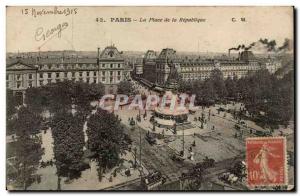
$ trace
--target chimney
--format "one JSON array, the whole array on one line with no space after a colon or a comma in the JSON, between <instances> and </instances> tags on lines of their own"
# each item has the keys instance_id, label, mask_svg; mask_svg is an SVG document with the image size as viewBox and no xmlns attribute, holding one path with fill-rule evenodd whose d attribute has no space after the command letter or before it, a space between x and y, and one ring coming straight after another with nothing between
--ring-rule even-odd
<instances>
[{"instance_id":1,"label":"chimney","mask_svg":"<svg viewBox=\"0 0 300 196\"><path fill-rule=\"evenodd\" d=\"M97 65L99 65L100 51L100 47L98 47L97 50Z\"/></svg>"}]
</instances>

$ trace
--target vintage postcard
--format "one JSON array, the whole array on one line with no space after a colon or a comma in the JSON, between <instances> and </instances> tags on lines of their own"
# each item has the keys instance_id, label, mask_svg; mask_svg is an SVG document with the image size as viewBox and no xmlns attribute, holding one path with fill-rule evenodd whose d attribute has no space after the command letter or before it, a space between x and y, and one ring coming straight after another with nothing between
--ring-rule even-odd
<instances>
[{"instance_id":1,"label":"vintage postcard","mask_svg":"<svg viewBox=\"0 0 300 196\"><path fill-rule=\"evenodd\" d=\"M294 6L246 7L191 7L157 7L45 6L7 6L6 11L6 187L9 191L31 191L35 190L60 191L74 190L99 191L295 191L295 109Z\"/></svg>"}]
</instances>

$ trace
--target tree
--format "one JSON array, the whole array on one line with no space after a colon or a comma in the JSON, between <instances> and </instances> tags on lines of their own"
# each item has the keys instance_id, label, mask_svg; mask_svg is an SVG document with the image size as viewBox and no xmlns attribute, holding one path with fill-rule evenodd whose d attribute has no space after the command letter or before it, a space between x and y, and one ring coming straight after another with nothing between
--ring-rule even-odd
<instances>
[{"instance_id":1,"label":"tree","mask_svg":"<svg viewBox=\"0 0 300 196\"><path fill-rule=\"evenodd\" d=\"M127 96L134 94L135 92L135 90L131 82L127 81L122 81L118 84L118 88L117 93L120 94L129 95Z\"/></svg>"},{"instance_id":2,"label":"tree","mask_svg":"<svg viewBox=\"0 0 300 196\"><path fill-rule=\"evenodd\" d=\"M203 82L199 80L194 81L192 89L193 93L196 94L196 98L197 102L206 105L211 105L215 103L216 101L223 100L226 98L227 94L225 83L223 79L223 75L221 71L218 69L214 69L211 73L210 77L204 80Z\"/></svg>"},{"instance_id":3,"label":"tree","mask_svg":"<svg viewBox=\"0 0 300 196\"><path fill-rule=\"evenodd\" d=\"M90 113L91 109L90 102L91 104L91 101L99 100L104 94L104 88L103 84L99 83L100 84L90 84L82 82L77 82L73 84L72 88L71 97L73 102L72 103L76 105L76 110L81 112L86 115Z\"/></svg>"},{"instance_id":4,"label":"tree","mask_svg":"<svg viewBox=\"0 0 300 196\"><path fill-rule=\"evenodd\" d=\"M95 153L93 159L97 161L98 169L99 182L102 178L102 174L108 169L111 169L119 163L120 159L120 154L124 152L128 145L128 141L121 125L118 119L115 115L104 110L98 109L96 113L90 116L87 123L88 148Z\"/></svg>"},{"instance_id":5,"label":"tree","mask_svg":"<svg viewBox=\"0 0 300 196\"><path fill-rule=\"evenodd\" d=\"M63 81L65 82L52 83L44 88L48 88L47 92L51 94L48 97L49 103L50 101L49 108L50 112L53 113L65 113L70 111L72 107L73 100L72 100L74 92L74 82L72 81Z\"/></svg>"},{"instance_id":6,"label":"tree","mask_svg":"<svg viewBox=\"0 0 300 196\"><path fill-rule=\"evenodd\" d=\"M54 141L54 152L55 162L57 169L57 174L59 177L64 176L62 177L74 178L78 177L83 169L85 169L85 166L82 161L83 155L84 154L83 149L84 145L85 145L83 128L84 118L80 115L74 115L74 116L70 113L56 113L52 120L51 124L52 134Z\"/></svg>"},{"instance_id":7,"label":"tree","mask_svg":"<svg viewBox=\"0 0 300 196\"><path fill-rule=\"evenodd\" d=\"M271 93L270 98L266 104L265 103L265 108L264 110L268 119L270 125L275 124L275 125L280 124L287 126L289 121L290 120L294 118L294 81L293 71L291 71L282 78L283 79L278 80L273 80L273 82L275 81L275 83ZM270 126L271 128L274 127Z\"/></svg>"},{"instance_id":8,"label":"tree","mask_svg":"<svg viewBox=\"0 0 300 196\"><path fill-rule=\"evenodd\" d=\"M97 83L91 83L93 84L89 84L88 92L89 100L97 100L101 98L105 93L105 89L103 84L101 83L95 84Z\"/></svg>"},{"instance_id":9,"label":"tree","mask_svg":"<svg viewBox=\"0 0 300 196\"><path fill-rule=\"evenodd\" d=\"M27 107L21 106L17 114L17 118L15 122L14 121L13 129L14 129L17 136L20 137L24 135L26 136L35 135L40 132L39 128L40 129L42 118L38 115L32 111Z\"/></svg>"},{"instance_id":10,"label":"tree","mask_svg":"<svg viewBox=\"0 0 300 196\"><path fill-rule=\"evenodd\" d=\"M45 86L41 87L34 87L26 89L25 96L25 104L33 111L37 113L41 113L44 110L48 109L50 104L50 100L49 97L51 92L48 87L49 86Z\"/></svg>"},{"instance_id":11,"label":"tree","mask_svg":"<svg viewBox=\"0 0 300 196\"><path fill-rule=\"evenodd\" d=\"M245 78L241 78L238 82L238 88L246 108L249 113L257 123L260 123L263 127L267 125L271 128L277 128L279 124L287 126L289 120L293 118L294 110L294 105L293 101L294 97L294 86L293 79L294 81L293 71L287 74L281 79L277 78L266 70L259 70L254 73L249 73ZM265 112L262 116L261 112Z\"/></svg>"},{"instance_id":12,"label":"tree","mask_svg":"<svg viewBox=\"0 0 300 196\"><path fill-rule=\"evenodd\" d=\"M86 114L90 112L90 102L96 100L100 99L104 94L104 87L102 83L96 84L90 84L82 82L64 81L62 82L52 83L45 86L40 87L36 88L28 88L26 91L25 103L31 108L38 113L40 113L44 110L49 110L52 114L62 112L68 112L72 109L72 105L75 105L76 110L80 110L82 114Z\"/></svg>"},{"instance_id":13,"label":"tree","mask_svg":"<svg viewBox=\"0 0 300 196\"><path fill-rule=\"evenodd\" d=\"M182 93L192 93L192 94L196 92L194 88L193 87L193 81L192 83L189 79L188 81L180 79L178 83L178 91Z\"/></svg>"},{"instance_id":14,"label":"tree","mask_svg":"<svg viewBox=\"0 0 300 196\"><path fill-rule=\"evenodd\" d=\"M6 134L8 135L16 133L14 127L16 119L14 115L17 113L17 101L15 96L14 95L12 90L7 90L6 93Z\"/></svg>"},{"instance_id":15,"label":"tree","mask_svg":"<svg viewBox=\"0 0 300 196\"><path fill-rule=\"evenodd\" d=\"M32 137L23 135L19 137L18 138L16 142L15 155L16 159L15 165L17 169L16 183L23 186L22 187L25 191L29 185L33 182L34 182L35 177L35 173L39 166L39 162L45 150L41 148L41 141L37 138L39 137Z\"/></svg>"},{"instance_id":16,"label":"tree","mask_svg":"<svg viewBox=\"0 0 300 196\"><path fill-rule=\"evenodd\" d=\"M16 186L20 186L20 184L25 191L29 185L34 181L36 175L34 174L37 169L39 165L39 162L45 150L41 148L41 142L40 138L36 135L38 132L41 120L31 111L27 108L23 106L19 109L17 117L15 121L14 127L17 137L14 150L15 158L15 168L17 168L17 174L15 178Z\"/></svg>"},{"instance_id":17,"label":"tree","mask_svg":"<svg viewBox=\"0 0 300 196\"><path fill-rule=\"evenodd\" d=\"M50 84L45 86L29 88L26 91L25 102L27 106L37 113L41 113L44 110L48 110L52 113L54 113L58 112L62 110L70 110L71 108L71 100L70 87L71 81L67 81L65 82L52 83Z\"/></svg>"},{"instance_id":18,"label":"tree","mask_svg":"<svg viewBox=\"0 0 300 196\"><path fill-rule=\"evenodd\" d=\"M6 110L7 120L11 118L13 114L14 114L17 112L16 105L17 107L17 102L16 98L13 94L13 91L8 89L6 91Z\"/></svg>"},{"instance_id":19,"label":"tree","mask_svg":"<svg viewBox=\"0 0 300 196\"><path fill-rule=\"evenodd\" d=\"M216 99L216 94L215 90L213 86L213 84L210 79L206 79L201 86L201 90L196 93L197 96L199 101L198 102L203 104L206 105L210 105L214 103Z\"/></svg>"},{"instance_id":20,"label":"tree","mask_svg":"<svg viewBox=\"0 0 300 196\"><path fill-rule=\"evenodd\" d=\"M228 92L227 96L234 99L235 100L239 99L238 98L238 86L237 82L238 80L236 74L233 78L229 77L225 80L225 83L227 94Z\"/></svg>"},{"instance_id":21,"label":"tree","mask_svg":"<svg viewBox=\"0 0 300 196\"><path fill-rule=\"evenodd\" d=\"M211 72L210 76L209 81L212 82L212 86L215 92L215 95L216 99L224 99L227 95L226 87L224 81L223 77L223 73L218 69L215 69Z\"/></svg>"}]
</instances>

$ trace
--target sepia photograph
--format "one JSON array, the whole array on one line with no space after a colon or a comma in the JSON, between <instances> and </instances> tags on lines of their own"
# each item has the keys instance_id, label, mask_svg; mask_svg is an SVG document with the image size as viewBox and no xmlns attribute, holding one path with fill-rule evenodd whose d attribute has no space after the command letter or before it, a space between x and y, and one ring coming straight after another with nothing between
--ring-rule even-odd
<instances>
[{"instance_id":1,"label":"sepia photograph","mask_svg":"<svg viewBox=\"0 0 300 196\"><path fill-rule=\"evenodd\" d=\"M149 192L178 191L247 192L251 191L292 192L296 190L295 146L296 142L295 131L296 112L295 87L295 8L291 6L6 6L6 90L6 127L6 158L6 190L11 191L130 191Z\"/></svg>"}]
</instances>

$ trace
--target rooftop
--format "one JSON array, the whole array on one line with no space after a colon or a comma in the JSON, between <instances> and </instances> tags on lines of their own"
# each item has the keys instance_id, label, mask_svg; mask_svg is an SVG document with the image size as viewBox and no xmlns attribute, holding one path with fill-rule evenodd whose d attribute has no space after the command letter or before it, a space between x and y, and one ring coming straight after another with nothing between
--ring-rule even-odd
<instances>
[{"instance_id":1,"label":"rooftop","mask_svg":"<svg viewBox=\"0 0 300 196\"><path fill-rule=\"evenodd\" d=\"M124 60L124 59L121 52L119 52L117 48L113 45L111 46L109 46L104 49L100 55L100 59L110 60L114 59L112 60Z\"/></svg>"},{"instance_id":2,"label":"rooftop","mask_svg":"<svg viewBox=\"0 0 300 196\"><path fill-rule=\"evenodd\" d=\"M9 65L14 64L18 62L21 62L28 65L50 64L96 64L97 62L97 58L77 58L73 57L73 58L68 57L52 58L42 57L44 58L38 57L30 57L28 58L7 58L6 60L6 64Z\"/></svg>"}]
</instances>

